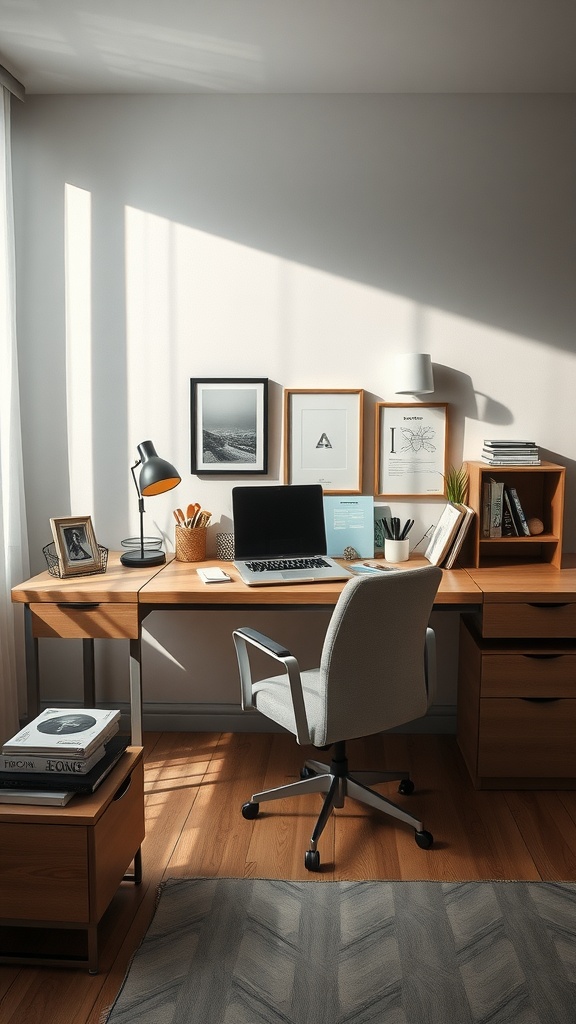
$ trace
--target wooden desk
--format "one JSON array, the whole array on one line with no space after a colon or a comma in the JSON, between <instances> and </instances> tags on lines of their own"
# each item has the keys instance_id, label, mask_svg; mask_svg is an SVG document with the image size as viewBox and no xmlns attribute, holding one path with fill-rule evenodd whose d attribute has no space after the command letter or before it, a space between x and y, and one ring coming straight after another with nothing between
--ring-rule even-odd
<instances>
[{"instance_id":1,"label":"wooden desk","mask_svg":"<svg viewBox=\"0 0 576 1024\"><path fill-rule=\"evenodd\" d=\"M204 567L219 565L234 578L230 583L205 585L196 573L197 563L181 562L169 557L168 563L149 570L128 568L121 565L119 553L109 553L107 573L91 576L57 579L45 571L13 589L11 600L25 604L28 716L33 719L39 712L39 668L38 639L50 637L82 638L84 650L84 705L93 706L95 698L94 659L93 640L99 638L129 639L130 645L130 695L132 744L142 746L142 680L141 627L143 619L154 610L234 610L240 608L275 610L332 608L336 602L344 584L340 582L273 586L249 588L242 582L231 563L209 560L199 563ZM482 593L464 569L444 571L434 608L455 610L472 609L481 605ZM429 564L422 556L410 559L410 567Z\"/></svg>"}]
</instances>

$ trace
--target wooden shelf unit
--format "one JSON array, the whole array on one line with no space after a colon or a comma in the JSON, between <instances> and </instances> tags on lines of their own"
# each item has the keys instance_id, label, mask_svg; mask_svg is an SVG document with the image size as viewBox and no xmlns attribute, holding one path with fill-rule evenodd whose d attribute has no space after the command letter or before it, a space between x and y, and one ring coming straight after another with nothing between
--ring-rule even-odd
<instances>
[{"instance_id":1,"label":"wooden shelf unit","mask_svg":"<svg viewBox=\"0 0 576 1024\"><path fill-rule=\"evenodd\" d=\"M476 511L469 533L462 563L475 568L496 565L514 565L543 562L561 568L565 478L565 467L544 461L538 466L493 467L483 462L468 462L469 486L468 504ZM482 538L482 505L483 485L490 477L516 488L527 519L535 516L544 523L544 533L534 536L491 538Z\"/></svg>"}]
</instances>

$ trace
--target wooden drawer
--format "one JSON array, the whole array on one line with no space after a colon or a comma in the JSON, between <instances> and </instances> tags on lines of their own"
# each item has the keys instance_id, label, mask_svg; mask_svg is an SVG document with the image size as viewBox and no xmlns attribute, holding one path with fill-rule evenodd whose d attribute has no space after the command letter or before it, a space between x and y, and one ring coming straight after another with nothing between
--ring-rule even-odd
<instances>
[{"instance_id":1,"label":"wooden drawer","mask_svg":"<svg viewBox=\"0 0 576 1024\"><path fill-rule=\"evenodd\" d=\"M482 699L480 703L479 738L477 768L478 776L512 778L576 778L576 699L560 699L542 702L531 700L502 698L504 699Z\"/></svg>"},{"instance_id":2,"label":"wooden drawer","mask_svg":"<svg viewBox=\"0 0 576 1024\"><path fill-rule=\"evenodd\" d=\"M76 923L89 921L89 896L87 882L87 827L53 824L44 825L0 823L0 918L27 921L55 921L64 920Z\"/></svg>"},{"instance_id":3,"label":"wooden drawer","mask_svg":"<svg viewBox=\"0 0 576 1024\"><path fill-rule=\"evenodd\" d=\"M571 697L576 699L576 654L538 653L493 654L481 653L481 685L480 690L482 697L525 697L530 698Z\"/></svg>"},{"instance_id":4,"label":"wooden drawer","mask_svg":"<svg viewBox=\"0 0 576 1024\"><path fill-rule=\"evenodd\" d=\"M109 905L136 851L143 841L145 832L144 809L144 777L143 762L141 761L118 788L105 813L100 819L88 839L94 845L90 850L90 862L95 866L92 872L91 913L92 920L99 920Z\"/></svg>"},{"instance_id":5,"label":"wooden drawer","mask_svg":"<svg viewBox=\"0 0 576 1024\"><path fill-rule=\"evenodd\" d=\"M496 603L485 602L482 615L482 633L484 637L503 638L576 638L576 602L560 603Z\"/></svg>"},{"instance_id":6,"label":"wooden drawer","mask_svg":"<svg viewBox=\"0 0 576 1024\"><path fill-rule=\"evenodd\" d=\"M34 637L93 638L119 638L134 639L138 637L138 605L134 603L105 603L84 604L78 603L34 603L30 605L33 633Z\"/></svg>"}]
</instances>

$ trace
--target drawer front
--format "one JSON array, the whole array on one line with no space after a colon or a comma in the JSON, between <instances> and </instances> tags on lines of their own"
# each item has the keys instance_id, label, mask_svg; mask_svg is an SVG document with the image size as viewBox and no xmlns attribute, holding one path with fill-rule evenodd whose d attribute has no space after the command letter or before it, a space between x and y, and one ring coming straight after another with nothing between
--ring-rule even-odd
<instances>
[{"instance_id":1,"label":"drawer front","mask_svg":"<svg viewBox=\"0 0 576 1024\"><path fill-rule=\"evenodd\" d=\"M576 778L576 700L562 699L543 702L504 698L500 699L481 699L480 704L478 763L478 776L515 778Z\"/></svg>"},{"instance_id":2,"label":"drawer front","mask_svg":"<svg viewBox=\"0 0 576 1024\"><path fill-rule=\"evenodd\" d=\"M503 638L569 638L576 637L576 602L558 604L501 603L485 603L482 616L482 632L484 637Z\"/></svg>"},{"instance_id":3,"label":"drawer front","mask_svg":"<svg viewBox=\"0 0 576 1024\"><path fill-rule=\"evenodd\" d=\"M91 836L90 862L91 866L91 920L98 921L109 905L128 867L144 838L144 817L143 764L141 760L119 787L104 813L98 821Z\"/></svg>"},{"instance_id":4,"label":"drawer front","mask_svg":"<svg viewBox=\"0 0 576 1024\"><path fill-rule=\"evenodd\" d=\"M87 923L89 919L89 900L87 866L87 828L54 824L26 824L3 822L0 826L0 918L27 921L67 921L73 923Z\"/></svg>"},{"instance_id":5,"label":"drawer front","mask_svg":"<svg viewBox=\"0 0 576 1024\"><path fill-rule=\"evenodd\" d=\"M576 699L576 654L502 654L482 655L482 676L481 697L571 697Z\"/></svg>"},{"instance_id":6,"label":"drawer front","mask_svg":"<svg viewBox=\"0 0 576 1024\"><path fill-rule=\"evenodd\" d=\"M130 639L138 637L138 604L123 603L71 604L34 603L30 605L34 637L93 638L121 638Z\"/></svg>"}]
</instances>

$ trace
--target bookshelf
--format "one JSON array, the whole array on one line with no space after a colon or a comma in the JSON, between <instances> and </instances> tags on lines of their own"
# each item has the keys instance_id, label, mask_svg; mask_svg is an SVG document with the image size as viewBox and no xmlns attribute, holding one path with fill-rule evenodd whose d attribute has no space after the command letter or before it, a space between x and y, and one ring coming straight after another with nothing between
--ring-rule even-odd
<instances>
[{"instance_id":1,"label":"bookshelf","mask_svg":"<svg viewBox=\"0 0 576 1024\"><path fill-rule=\"evenodd\" d=\"M544 460L539 466L492 467L483 462L468 462L469 486L468 504L476 511L468 536L461 564L477 568L542 562L553 565L557 568L561 567L565 476L565 467ZM535 536L482 538L482 499L484 482L490 478L503 481L509 486L515 487L527 518L536 517L544 523L544 532Z\"/></svg>"}]
</instances>

